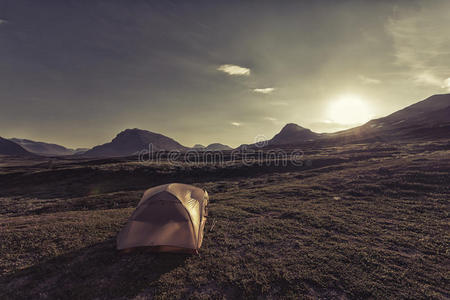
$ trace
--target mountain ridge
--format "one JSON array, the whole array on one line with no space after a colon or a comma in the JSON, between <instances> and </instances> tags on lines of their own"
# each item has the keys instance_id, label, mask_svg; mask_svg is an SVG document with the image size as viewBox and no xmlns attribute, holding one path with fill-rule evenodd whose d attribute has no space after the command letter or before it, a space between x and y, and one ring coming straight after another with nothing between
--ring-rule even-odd
<instances>
[{"instance_id":1,"label":"mountain ridge","mask_svg":"<svg viewBox=\"0 0 450 300\"><path fill-rule=\"evenodd\" d=\"M288 123L276 134L268 140L253 144L242 144L236 149L244 149L244 147L269 147L292 146L308 143L329 144L340 144L362 142L387 141L397 140L446 138L450 138L450 94L436 94L383 117L371 120L362 125L333 133L317 133L293 123ZM234 149L226 145L219 143L213 143L207 146L197 144L191 148L182 145L173 139L164 135L146 130L135 128L121 131L110 142L96 146L83 153L77 153L73 150L60 145L23 139L2 139L2 147L0 154L9 153L8 155L29 155L33 154L42 155L68 155L75 154L85 156L111 157L132 155L143 150L159 151L164 150L171 150L186 151L190 149L195 149L217 151ZM148 149L151 143L152 148Z\"/></svg>"},{"instance_id":2,"label":"mountain ridge","mask_svg":"<svg viewBox=\"0 0 450 300\"><path fill-rule=\"evenodd\" d=\"M441 138L450 137L450 94L436 94L383 117L371 120L360 126L333 133L327 134L327 138L336 139L353 140L362 138L383 140L402 139L437 138Z\"/></svg>"},{"instance_id":3,"label":"mountain ridge","mask_svg":"<svg viewBox=\"0 0 450 300\"><path fill-rule=\"evenodd\" d=\"M55 156L72 155L77 153L77 149L71 149L57 144L44 142L27 139L15 138L10 138L9 140L14 142L20 145L29 152L34 153L39 155L50 156Z\"/></svg>"}]
</instances>

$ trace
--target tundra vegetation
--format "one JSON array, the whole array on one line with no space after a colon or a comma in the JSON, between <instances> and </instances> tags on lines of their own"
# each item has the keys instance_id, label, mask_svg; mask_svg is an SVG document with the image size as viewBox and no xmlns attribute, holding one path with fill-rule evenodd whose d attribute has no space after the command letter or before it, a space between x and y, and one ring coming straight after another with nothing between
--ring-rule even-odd
<instances>
[{"instance_id":1,"label":"tundra vegetation","mask_svg":"<svg viewBox=\"0 0 450 300\"><path fill-rule=\"evenodd\" d=\"M2 158L0 166L0 299L44 299L49 298L99 299L194 298L198 299L275 298L375 298L446 299L450 297L449 255L450 143L447 139L433 142L359 144L303 149L306 165L244 165L238 160L227 164L197 163L137 162L135 158L91 160L58 158L49 164L47 159L24 159ZM152 253L142 250L124 255L115 251L115 237L130 215L146 188L169 182L189 183L207 189L211 198L204 243L198 256Z\"/></svg>"}]
</instances>

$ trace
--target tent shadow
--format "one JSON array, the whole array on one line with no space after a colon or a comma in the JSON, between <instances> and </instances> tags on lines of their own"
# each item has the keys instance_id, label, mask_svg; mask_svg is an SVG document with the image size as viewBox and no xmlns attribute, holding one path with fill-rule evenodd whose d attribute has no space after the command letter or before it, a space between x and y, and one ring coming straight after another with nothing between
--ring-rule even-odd
<instances>
[{"instance_id":1,"label":"tent shadow","mask_svg":"<svg viewBox=\"0 0 450 300\"><path fill-rule=\"evenodd\" d=\"M79 250L50 259L33 266L10 275L1 280L7 282L1 284L3 290L0 295L9 299L16 299L25 298L29 299L42 298L82 298L89 299L94 298L107 299L121 297L131 297L135 296L145 289L147 295L155 292L156 283L161 276L179 267L183 267L189 255L184 254L156 253L140 250L127 254L122 254L115 249L115 239L110 239L105 241Z\"/></svg>"}]
</instances>

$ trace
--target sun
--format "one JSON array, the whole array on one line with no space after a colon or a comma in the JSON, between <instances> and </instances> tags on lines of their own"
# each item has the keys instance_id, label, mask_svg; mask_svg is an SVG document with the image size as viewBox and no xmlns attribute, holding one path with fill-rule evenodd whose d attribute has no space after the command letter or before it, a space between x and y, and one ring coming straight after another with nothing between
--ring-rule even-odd
<instances>
[{"instance_id":1,"label":"sun","mask_svg":"<svg viewBox=\"0 0 450 300\"><path fill-rule=\"evenodd\" d=\"M334 123L338 123L344 125L357 125L365 123L371 119L372 115L369 108L368 104L364 101L357 95L342 95L336 99L331 102L328 107L327 116L330 121Z\"/></svg>"}]
</instances>

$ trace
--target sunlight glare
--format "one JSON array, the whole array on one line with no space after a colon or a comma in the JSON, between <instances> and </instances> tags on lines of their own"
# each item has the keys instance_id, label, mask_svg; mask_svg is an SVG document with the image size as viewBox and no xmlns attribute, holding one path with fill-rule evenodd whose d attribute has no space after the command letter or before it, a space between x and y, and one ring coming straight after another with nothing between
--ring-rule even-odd
<instances>
[{"instance_id":1,"label":"sunlight glare","mask_svg":"<svg viewBox=\"0 0 450 300\"><path fill-rule=\"evenodd\" d=\"M369 108L366 102L359 97L355 95L341 95L338 99L334 100L329 104L327 117L333 122L338 123L344 125L354 125L361 124L365 123L370 120L372 116L370 112Z\"/></svg>"}]
</instances>

